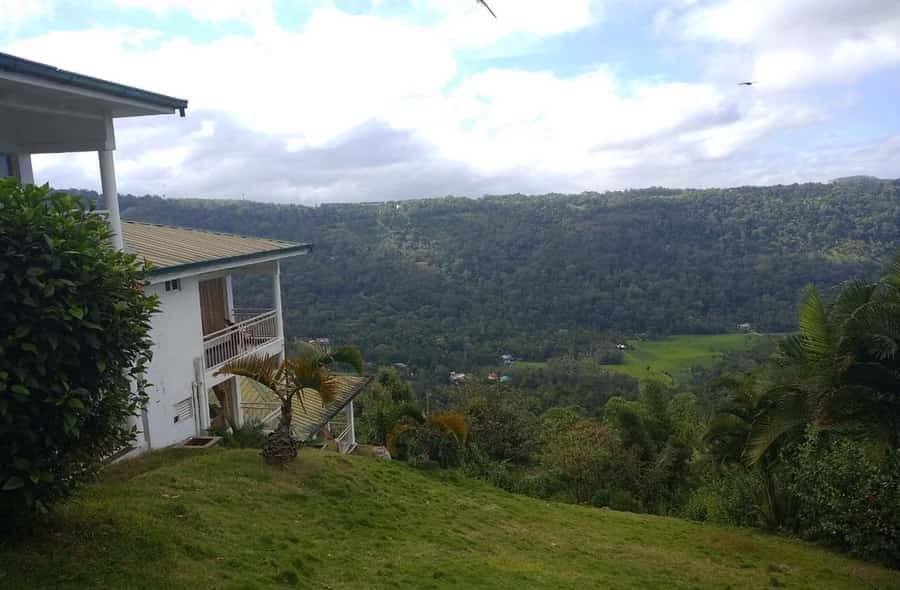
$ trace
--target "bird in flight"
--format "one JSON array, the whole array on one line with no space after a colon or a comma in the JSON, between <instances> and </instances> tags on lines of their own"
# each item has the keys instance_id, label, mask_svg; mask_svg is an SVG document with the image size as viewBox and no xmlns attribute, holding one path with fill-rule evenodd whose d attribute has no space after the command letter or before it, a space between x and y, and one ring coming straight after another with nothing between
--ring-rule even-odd
<instances>
[{"instance_id":1,"label":"bird in flight","mask_svg":"<svg viewBox=\"0 0 900 590\"><path fill-rule=\"evenodd\" d=\"M746 81L744 82L738 83L739 86L751 86L755 84L757 82L753 81Z\"/></svg>"},{"instance_id":2,"label":"bird in flight","mask_svg":"<svg viewBox=\"0 0 900 590\"><path fill-rule=\"evenodd\" d=\"M497 17L496 15L490 7L485 0L476 0L477 2L478 3L484 6L492 16L496 19Z\"/></svg>"}]
</instances>

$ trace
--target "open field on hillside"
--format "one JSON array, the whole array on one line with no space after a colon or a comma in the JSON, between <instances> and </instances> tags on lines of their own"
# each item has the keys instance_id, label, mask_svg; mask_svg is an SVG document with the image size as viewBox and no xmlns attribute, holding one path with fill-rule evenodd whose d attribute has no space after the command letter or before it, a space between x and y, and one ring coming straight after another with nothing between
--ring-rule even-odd
<instances>
[{"instance_id":1,"label":"open field on hillside","mask_svg":"<svg viewBox=\"0 0 900 590\"><path fill-rule=\"evenodd\" d=\"M398 463L304 449L298 461L285 469L264 466L256 451L179 451L158 454L109 469L103 481L84 490L80 497L63 508L49 530L25 542L0 544L0 588L258 589L269 588L769 588L900 588L900 572L848 559L818 547L753 531L696 524L678 520L554 503L513 495L449 472L417 470Z\"/></svg>"},{"instance_id":2,"label":"open field on hillside","mask_svg":"<svg viewBox=\"0 0 900 590\"><path fill-rule=\"evenodd\" d=\"M685 377L693 367L710 367L726 353L746 351L766 340L777 338L780 334L738 333L705 335L678 335L656 340L626 340L629 348L624 355L624 364L602 364L594 365L599 369L623 373L639 379L649 378L670 381ZM543 369L548 366L547 361L517 360L513 366L518 370L532 370Z\"/></svg>"},{"instance_id":3,"label":"open field on hillside","mask_svg":"<svg viewBox=\"0 0 900 590\"><path fill-rule=\"evenodd\" d=\"M626 342L630 348L625 354L625 363L618 365L601 365L606 369L625 373L639 379L646 378L655 378L667 380L676 379L684 375L693 367L710 367L725 353L746 350L758 344L764 339L770 339L778 336L753 333L731 333L729 334L697 335L678 335L658 340L632 340Z\"/></svg>"}]
</instances>

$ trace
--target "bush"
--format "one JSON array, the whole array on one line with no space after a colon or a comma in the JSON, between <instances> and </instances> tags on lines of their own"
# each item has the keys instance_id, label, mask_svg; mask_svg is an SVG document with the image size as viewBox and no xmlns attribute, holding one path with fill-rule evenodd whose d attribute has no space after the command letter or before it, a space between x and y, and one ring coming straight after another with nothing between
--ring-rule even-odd
<instances>
[{"instance_id":1,"label":"bush","mask_svg":"<svg viewBox=\"0 0 900 590\"><path fill-rule=\"evenodd\" d=\"M895 450L881 461L877 461L857 442L846 439L830 440L824 435L810 433L800 448L796 463L797 475L791 488L799 499L799 517L802 534L809 538L822 541L866 559L882 561L895 566L900 565L900 451Z\"/></svg>"},{"instance_id":2,"label":"bush","mask_svg":"<svg viewBox=\"0 0 900 590\"><path fill-rule=\"evenodd\" d=\"M620 441L604 426L592 421L582 420L567 430L560 432L547 444L542 461L545 467L550 471L558 474L565 483L573 501L580 503L590 503L594 498L595 493L602 489L616 489L621 490L636 489L640 474L640 462L636 451L632 449L625 449Z\"/></svg>"},{"instance_id":3,"label":"bush","mask_svg":"<svg viewBox=\"0 0 900 590\"><path fill-rule=\"evenodd\" d=\"M465 420L461 415L451 412L428 417L420 424L400 424L392 430L387 442L392 457L402 460L413 461L419 464L435 462L444 468L461 466L463 462L467 436L467 426Z\"/></svg>"},{"instance_id":4,"label":"bush","mask_svg":"<svg viewBox=\"0 0 900 590\"><path fill-rule=\"evenodd\" d=\"M736 467L728 470L693 491L680 511L679 516L697 521L738 526L758 526L760 522L759 511L756 504L757 491L761 486L755 474L740 467Z\"/></svg>"},{"instance_id":5,"label":"bush","mask_svg":"<svg viewBox=\"0 0 900 590\"><path fill-rule=\"evenodd\" d=\"M464 401L464 412L471 427L470 436L473 442L487 455L493 459L502 461L506 460L519 464L528 463L537 449L538 437L538 419L528 408L520 395L512 395L496 387L475 389Z\"/></svg>"},{"instance_id":6,"label":"bush","mask_svg":"<svg viewBox=\"0 0 900 590\"><path fill-rule=\"evenodd\" d=\"M69 494L76 485L95 474L101 460L133 441L135 428L127 424L140 410L145 399L145 383L141 376L150 357L150 318L157 301L143 293L145 270L132 255L117 251L109 244L109 232L104 218L90 213L76 197L51 193L48 187L21 186L14 179L0 179L0 518L28 517L45 511L53 501Z\"/></svg>"},{"instance_id":7,"label":"bush","mask_svg":"<svg viewBox=\"0 0 900 590\"><path fill-rule=\"evenodd\" d=\"M414 403L412 387L392 368L381 368L375 380L369 387L366 394L357 399L355 408L360 442L381 445L385 444L388 435L399 423L413 424L422 422L422 412Z\"/></svg>"},{"instance_id":8,"label":"bush","mask_svg":"<svg viewBox=\"0 0 900 590\"><path fill-rule=\"evenodd\" d=\"M213 428L209 429L209 433L213 436L217 436L222 437L222 445L229 448L262 448L266 441L263 424L256 420L248 420L239 426L227 417L227 426L223 428Z\"/></svg>"}]
</instances>

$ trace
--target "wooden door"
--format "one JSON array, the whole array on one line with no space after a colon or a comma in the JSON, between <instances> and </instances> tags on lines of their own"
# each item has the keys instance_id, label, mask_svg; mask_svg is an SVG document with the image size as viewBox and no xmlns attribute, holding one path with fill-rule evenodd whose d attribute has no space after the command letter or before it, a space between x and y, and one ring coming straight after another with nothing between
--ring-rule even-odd
<instances>
[{"instance_id":1,"label":"wooden door","mask_svg":"<svg viewBox=\"0 0 900 590\"><path fill-rule=\"evenodd\" d=\"M202 330L204 335L226 328L227 310L227 298L225 278L218 278L199 282Z\"/></svg>"}]
</instances>

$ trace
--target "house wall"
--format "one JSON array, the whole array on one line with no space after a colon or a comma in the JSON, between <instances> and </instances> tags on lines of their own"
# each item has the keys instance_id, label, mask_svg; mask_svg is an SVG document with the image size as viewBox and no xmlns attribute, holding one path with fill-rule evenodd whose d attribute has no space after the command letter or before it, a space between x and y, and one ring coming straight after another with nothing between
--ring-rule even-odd
<instances>
[{"instance_id":1,"label":"house wall","mask_svg":"<svg viewBox=\"0 0 900 590\"><path fill-rule=\"evenodd\" d=\"M199 281L197 277L181 278L181 290L165 292L164 284L155 284L147 288L147 292L158 295L160 299L160 311L152 317L151 336L154 342L153 357L147 373L150 384L147 414L151 448L159 448L180 442L193 435L198 434L195 419L198 409L193 400L194 395L192 385L195 380L194 359L202 357L203 347L199 292ZM184 407L178 404L188 404L191 408L190 414L185 416Z\"/></svg>"}]
</instances>

